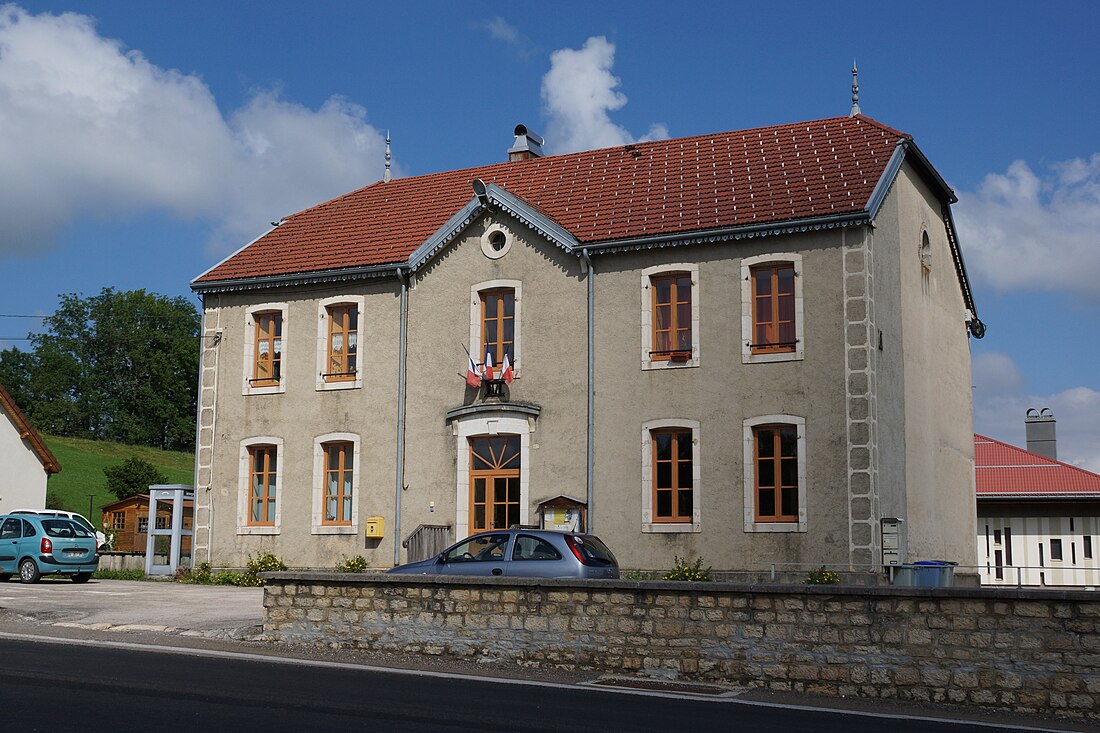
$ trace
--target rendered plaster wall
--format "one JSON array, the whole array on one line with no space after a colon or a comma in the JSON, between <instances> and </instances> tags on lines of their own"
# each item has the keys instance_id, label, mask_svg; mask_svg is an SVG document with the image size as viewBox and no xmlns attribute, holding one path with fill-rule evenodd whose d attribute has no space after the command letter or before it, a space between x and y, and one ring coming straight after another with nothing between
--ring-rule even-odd
<instances>
[{"instance_id":1,"label":"rendered plaster wall","mask_svg":"<svg viewBox=\"0 0 1100 733\"><path fill-rule=\"evenodd\" d=\"M904 166L895 184L897 198L898 264L898 290L901 301L901 346L904 363L905 486L910 559L951 560L966 566L976 564L976 547L971 540L977 530L973 459L972 382L964 300L947 238L939 202L909 166ZM919 255L923 232L927 232L931 249L930 270L923 270Z\"/></svg>"},{"instance_id":2,"label":"rendered plaster wall","mask_svg":"<svg viewBox=\"0 0 1100 733\"><path fill-rule=\"evenodd\" d=\"M4 475L0 485L0 514L19 509L40 509L45 507L47 475L40 460L28 442L21 437L19 430L4 410L0 408L0 466L3 466Z\"/></svg>"},{"instance_id":3,"label":"rendered plaster wall","mask_svg":"<svg viewBox=\"0 0 1100 733\"><path fill-rule=\"evenodd\" d=\"M498 211L480 218L417 273L409 298L409 340L407 386L405 490L402 501L402 531L405 536L419 524L452 524L454 540L469 535L467 502L470 490L469 478L457 474L460 454L469 451L465 431L472 435L526 431L521 502L522 524L537 524L536 504L564 493L584 501L586 493L587 335L586 287L579 259L532 232L527 226ZM516 289L518 313L517 378L506 388L504 400L486 397L483 389L470 389L465 382L467 359L464 347L480 351L473 358L481 363L485 352L471 345L471 322L480 319L480 291L504 284ZM511 246L502 257L491 259L481 249L485 232L504 228ZM499 414L492 409L502 401L535 405L541 410L537 417ZM477 405L485 411L448 423L448 410ZM525 423L520 429L510 420Z\"/></svg>"},{"instance_id":4,"label":"rendered plaster wall","mask_svg":"<svg viewBox=\"0 0 1100 733\"><path fill-rule=\"evenodd\" d=\"M755 238L726 243L602 256L596 259L596 447L594 529L619 555L623 567L669 569L674 557L701 557L716 569L766 569L771 564L848 563L847 491L845 465L844 361L842 315L841 233L829 231ZM744 420L764 415L792 415L806 419L806 531L745 531L745 497ZM780 253L801 253L805 359L795 361L745 364L742 360L741 258ZM699 422L699 440L694 452L701 471L699 490L700 531L643 532L643 423L662 419ZM641 273L651 266L697 264L699 282L692 295L700 300L698 366L643 371L638 364L642 342L640 315L651 294L641 286Z\"/></svg>"},{"instance_id":5,"label":"rendered plaster wall","mask_svg":"<svg viewBox=\"0 0 1100 733\"><path fill-rule=\"evenodd\" d=\"M1093 594L1043 591L776 586L610 581L570 581L292 573L266 574L264 634L269 641L346 647L380 651L509 660L529 667L580 669L835 695L954 703L1079 718L1100 719L1100 602Z\"/></svg>"},{"instance_id":6,"label":"rendered plaster wall","mask_svg":"<svg viewBox=\"0 0 1100 733\"><path fill-rule=\"evenodd\" d=\"M367 516L393 517L399 312L397 283L391 279L361 281L344 285L290 288L206 296L195 524L195 562L211 561L218 567L242 567L251 556L270 551L297 567L332 567L343 558L362 554L378 568L392 564L392 531L381 542L364 540L364 523ZM359 436L358 523L351 534L318 534L314 532L314 487L320 480L314 470L315 441L319 436L340 432ZM363 371L363 388L333 391L317 391L318 307L323 298L364 295L364 309L360 327L360 367ZM268 534L247 534L240 531L242 440L276 438L283 442L278 454L282 474L278 489L278 526ZM269 394L241 394L245 370L246 312L251 306L274 302L288 304L284 323L283 374L285 392ZM224 329L215 346L214 330Z\"/></svg>"}]
</instances>

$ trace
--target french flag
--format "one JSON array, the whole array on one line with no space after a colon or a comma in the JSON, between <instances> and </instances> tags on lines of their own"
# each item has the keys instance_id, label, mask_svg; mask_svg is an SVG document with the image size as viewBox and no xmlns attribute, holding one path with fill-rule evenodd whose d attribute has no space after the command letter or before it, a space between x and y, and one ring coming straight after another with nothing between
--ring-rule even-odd
<instances>
[{"instance_id":1,"label":"french flag","mask_svg":"<svg viewBox=\"0 0 1100 733\"><path fill-rule=\"evenodd\" d=\"M487 350L485 358L483 376L487 380L493 380L493 365L491 352Z\"/></svg>"},{"instance_id":2,"label":"french flag","mask_svg":"<svg viewBox=\"0 0 1100 733\"><path fill-rule=\"evenodd\" d=\"M468 369L466 377L466 382L469 387L476 389L481 386L481 377L477 366L470 355L468 355Z\"/></svg>"},{"instance_id":3,"label":"french flag","mask_svg":"<svg viewBox=\"0 0 1100 733\"><path fill-rule=\"evenodd\" d=\"M513 370L510 360L509 355L505 352L501 368L501 379L507 383L511 383L514 377Z\"/></svg>"}]
</instances>

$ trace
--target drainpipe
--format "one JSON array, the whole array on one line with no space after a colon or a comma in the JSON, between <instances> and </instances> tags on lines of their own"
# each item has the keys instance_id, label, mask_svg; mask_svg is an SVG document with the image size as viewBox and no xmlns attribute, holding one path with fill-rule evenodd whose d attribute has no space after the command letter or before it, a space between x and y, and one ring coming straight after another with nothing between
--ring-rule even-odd
<instances>
[{"instance_id":1,"label":"drainpipe","mask_svg":"<svg viewBox=\"0 0 1100 733\"><path fill-rule=\"evenodd\" d=\"M397 434L395 498L394 539L393 566L400 565L401 503L404 481L405 417L405 394L408 311L408 273L398 268L396 273L401 283L400 305L399 366L397 404Z\"/></svg>"},{"instance_id":2,"label":"drainpipe","mask_svg":"<svg viewBox=\"0 0 1100 733\"><path fill-rule=\"evenodd\" d=\"M587 247L582 252L582 257L586 266L587 304L587 369L588 373L587 416L586 479L587 525L584 531L593 533L594 455L594 394L595 390L594 373L595 366L594 337L594 269Z\"/></svg>"}]
</instances>

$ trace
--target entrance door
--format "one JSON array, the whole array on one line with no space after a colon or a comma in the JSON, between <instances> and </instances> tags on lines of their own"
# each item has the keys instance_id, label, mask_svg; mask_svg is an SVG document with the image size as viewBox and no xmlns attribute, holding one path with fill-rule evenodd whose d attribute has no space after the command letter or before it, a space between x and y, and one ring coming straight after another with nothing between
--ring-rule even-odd
<instances>
[{"instance_id":1,"label":"entrance door","mask_svg":"<svg viewBox=\"0 0 1100 733\"><path fill-rule=\"evenodd\" d=\"M505 529L520 522L520 435L497 435L469 437L470 459L470 510L469 525L471 533L494 529Z\"/></svg>"}]
</instances>

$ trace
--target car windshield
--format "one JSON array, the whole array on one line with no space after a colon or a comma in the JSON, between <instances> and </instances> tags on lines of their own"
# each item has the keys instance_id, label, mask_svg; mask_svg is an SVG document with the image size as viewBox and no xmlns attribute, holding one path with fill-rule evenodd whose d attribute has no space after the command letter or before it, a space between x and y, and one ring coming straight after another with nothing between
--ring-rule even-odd
<instances>
[{"instance_id":1,"label":"car windshield","mask_svg":"<svg viewBox=\"0 0 1100 733\"><path fill-rule=\"evenodd\" d=\"M576 535L573 537L577 547L591 565L600 565L609 566L617 564L616 558L606 545L597 537L592 535Z\"/></svg>"},{"instance_id":2,"label":"car windshield","mask_svg":"<svg viewBox=\"0 0 1100 733\"><path fill-rule=\"evenodd\" d=\"M92 535L82 526L68 519L43 519L42 525L46 535L51 537L60 538L86 538Z\"/></svg>"}]
</instances>

